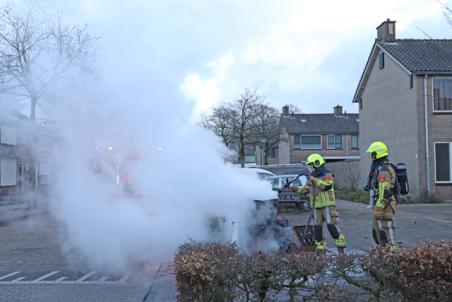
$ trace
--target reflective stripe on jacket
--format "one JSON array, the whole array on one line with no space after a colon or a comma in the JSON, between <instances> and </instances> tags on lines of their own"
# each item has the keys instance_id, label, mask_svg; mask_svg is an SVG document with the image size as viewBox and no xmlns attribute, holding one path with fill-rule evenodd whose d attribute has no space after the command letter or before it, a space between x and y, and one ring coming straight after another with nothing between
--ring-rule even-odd
<instances>
[{"instance_id":1,"label":"reflective stripe on jacket","mask_svg":"<svg viewBox=\"0 0 452 302\"><path fill-rule=\"evenodd\" d=\"M320 208L329 206L336 205L334 190L334 178L331 172L327 171L324 175L317 177L313 182L309 181L302 187L297 189L297 193L301 194L310 193L310 199L311 207Z\"/></svg>"},{"instance_id":2,"label":"reflective stripe on jacket","mask_svg":"<svg viewBox=\"0 0 452 302\"><path fill-rule=\"evenodd\" d=\"M378 185L376 186L377 188L375 196L376 196L376 207L383 208L387 207L391 200L395 198L394 191L396 184L396 173L393 167L388 162L384 162L382 166L378 170L375 176L375 181Z\"/></svg>"}]
</instances>

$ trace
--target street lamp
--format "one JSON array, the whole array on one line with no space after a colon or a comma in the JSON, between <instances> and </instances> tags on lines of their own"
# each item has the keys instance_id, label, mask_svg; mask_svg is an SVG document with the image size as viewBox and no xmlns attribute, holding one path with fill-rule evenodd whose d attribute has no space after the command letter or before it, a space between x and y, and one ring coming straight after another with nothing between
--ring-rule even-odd
<instances>
[{"instance_id":1,"label":"street lamp","mask_svg":"<svg viewBox=\"0 0 452 302\"><path fill-rule=\"evenodd\" d=\"M264 164L265 147L266 143L267 143L267 139L264 137L263 136L260 140L262 148L261 146L261 166L265 165Z\"/></svg>"}]
</instances>

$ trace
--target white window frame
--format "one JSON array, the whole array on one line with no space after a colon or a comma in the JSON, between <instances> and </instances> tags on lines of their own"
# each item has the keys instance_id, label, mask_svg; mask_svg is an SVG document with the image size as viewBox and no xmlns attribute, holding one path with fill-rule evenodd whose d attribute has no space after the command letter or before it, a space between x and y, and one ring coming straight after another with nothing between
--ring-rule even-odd
<instances>
[{"instance_id":1,"label":"white window frame","mask_svg":"<svg viewBox=\"0 0 452 302\"><path fill-rule=\"evenodd\" d=\"M434 97L434 80L452 80L452 77L432 77L431 82L431 93L432 111L434 113L452 113L452 110L435 110Z\"/></svg>"},{"instance_id":2,"label":"white window frame","mask_svg":"<svg viewBox=\"0 0 452 302\"><path fill-rule=\"evenodd\" d=\"M322 146L323 144L322 139L322 135L300 135L300 149L298 150L322 150ZM302 137L320 137L320 148L303 148Z\"/></svg>"},{"instance_id":3,"label":"white window frame","mask_svg":"<svg viewBox=\"0 0 452 302\"><path fill-rule=\"evenodd\" d=\"M327 149L330 150L343 150L344 148L343 139L343 135L341 134L336 134L332 133L334 134L327 134ZM329 136L334 136L334 148L330 148L329 145ZM340 136L341 138L341 148L336 148L336 140L337 136Z\"/></svg>"},{"instance_id":4,"label":"white window frame","mask_svg":"<svg viewBox=\"0 0 452 302\"><path fill-rule=\"evenodd\" d=\"M434 142L434 157L435 175L435 183L442 184L452 184L452 142ZM449 171L450 177L451 179L448 181L437 181L436 160L436 145L439 144L449 144L449 165L450 173Z\"/></svg>"}]
</instances>

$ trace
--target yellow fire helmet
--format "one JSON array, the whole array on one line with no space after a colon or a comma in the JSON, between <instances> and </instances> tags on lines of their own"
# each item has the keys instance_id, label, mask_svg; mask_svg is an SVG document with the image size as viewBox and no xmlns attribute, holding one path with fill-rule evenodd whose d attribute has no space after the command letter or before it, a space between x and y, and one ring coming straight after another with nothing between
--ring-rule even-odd
<instances>
[{"instance_id":1,"label":"yellow fire helmet","mask_svg":"<svg viewBox=\"0 0 452 302\"><path fill-rule=\"evenodd\" d=\"M379 141L374 141L369 147L367 151L370 155L372 160L374 160L382 158L389 155L388 149L386 145L383 142Z\"/></svg>"},{"instance_id":2,"label":"yellow fire helmet","mask_svg":"<svg viewBox=\"0 0 452 302\"><path fill-rule=\"evenodd\" d=\"M324 159L320 154L315 153L310 155L309 155L306 162L308 165L312 165L316 168L318 168L325 164L325 160Z\"/></svg>"}]
</instances>

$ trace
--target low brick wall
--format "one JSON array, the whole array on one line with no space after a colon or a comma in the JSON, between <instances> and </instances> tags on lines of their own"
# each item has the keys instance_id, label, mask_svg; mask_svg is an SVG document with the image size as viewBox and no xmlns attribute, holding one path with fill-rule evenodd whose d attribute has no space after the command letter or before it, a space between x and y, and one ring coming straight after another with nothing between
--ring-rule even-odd
<instances>
[{"instance_id":1,"label":"low brick wall","mask_svg":"<svg viewBox=\"0 0 452 302\"><path fill-rule=\"evenodd\" d=\"M348 189L362 189L364 180L361 179L360 174L360 160L350 160L348 161L328 162L326 165L328 169L334 173L335 177L335 185L337 188Z\"/></svg>"}]
</instances>

